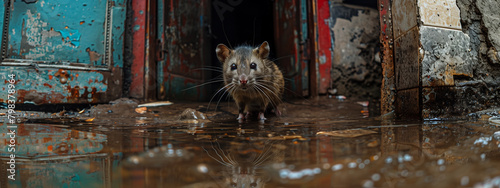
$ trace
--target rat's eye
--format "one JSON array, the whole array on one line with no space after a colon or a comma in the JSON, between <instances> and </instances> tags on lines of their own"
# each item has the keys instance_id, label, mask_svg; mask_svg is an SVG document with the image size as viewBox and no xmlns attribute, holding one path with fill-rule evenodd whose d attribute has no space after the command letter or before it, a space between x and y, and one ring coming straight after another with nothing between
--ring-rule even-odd
<instances>
[{"instance_id":1,"label":"rat's eye","mask_svg":"<svg viewBox=\"0 0 500 188\"><path fill-rule=\"evenodd\" d=\"M257 64L252 62L250 65L250 68L256 70L257 66Z\"/></svg>"},{"instance_id":2,"label":"rat's eye","mask_svg":"<svg viewBox=\"0 0 500 188\"><path fill-rule=\"evenodd\" d=\"M237 68L237 66L234 62L231 66L231 70L236 70Z\"/></svg>"}]
</instances>

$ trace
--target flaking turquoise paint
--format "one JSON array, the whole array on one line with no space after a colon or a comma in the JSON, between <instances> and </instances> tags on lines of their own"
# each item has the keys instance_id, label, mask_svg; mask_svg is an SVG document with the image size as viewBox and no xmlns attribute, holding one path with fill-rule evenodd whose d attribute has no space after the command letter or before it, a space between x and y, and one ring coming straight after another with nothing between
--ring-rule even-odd
<instances>
[{"instance_id":1,"label":"flaking turquoise paint","mask_svg":"<svg viewBox=\"0 0 500 188\"><path fill-rule=\"evenodd\" d=\"M5 81L9 79L8 75L13 73L16 77L16 93L15 95L18 103L33 103L37 104L46 103L69 103L82 102L86 103L95 102L93 96L89 96L95 87L95 92L103 94L108 90L108 82L102 72L96 72L73 70L65 70L66 74L62 75L58 69L41 69L37 70L6 67L0 67L0 84L2 86L0 94L0 98L5 100L9 97L6 91L8 87ZM26 96L27 93L35 93L39 97L31 98ZM74 91L78 89L78 96L74 96ZM67 81L63 84L60 79L66 79Z\"/></svg>"},{"instance_id":2,"label":"flaking turquoise paint","mask_svg":"<svg viewBox=\"0 0 500 188\"><path fill-rule=\"evenodd\" d=\"M157 8L158 6L157 15L157 35L159 43L157 47L158 52L159 51L157 55L162 56L162 58L158 58L157 61L157 80L156 78L157 84L157 95L160 100L164 100L166 99L165 95L166 95L164 79L165 73L164 74L165 63L166 65L165 56L167 54L163 54L163 46L165 42L165 9L164 10L165 4L164 0L157 0Z\"/></svg>"},{"instance_id":3,"label":"flaking turquoise paint","mask_svg":"<svg viewBox=\"0 0 500 188\"><path fill-rule=\"evenodd\" d=\"M101 66L107 66L104 56L106 48L105 44L106 14L107 1L100 1L78 0L71 1L61 0L42 0L35 3L28 4L23 1L14 1L11 11L8 35L8 44L6 58L17 59L25 59L38 61L55 62L65 62L78 63ZM112 1L111 15L111 49L113 66L123 67L123 42L124 24L126 13L126 0ZM97 61L90 61L92 56L97 57ZM4 6L0 9L3 13ZM93 52L92 55L89 50Z\"/></svg>"},{"instance_id":4,"label":"flaking turquoise paint","mask_svg":"<svg viewBox=\"0 0 500 188\"><path fill-rule=\"evenodd\" d=\"M9 43L7 57L15 59L25 59L55 62L60 61L75 62L87 64L91 64L89 53L85 50L89 48L102 56L105 51L104 41L105 39L104 30L107 1L87 1L79 0L69 1L63 0L47 1L43 0L35 3L28 4L22 1L14 1L9 26ZM103 64L101 56L97 64Z\"/></svg>"},{"instance_id":5,"label":"flaking turquoise paint","mask_svg":"<svg viewBox=\"0 0 500 188\"><path fill-rule=\"evenodd\" d=\"M0 22L0 34L1 36L3 32L4 18L3 19L5 12L5 8L7 1L4 0L2 5L0 5L0 19L1 17ZM1 48L2 50L1 46L2 47L0 42L0 50Z\"/></svg>"},{"instance_id":6,"label":"flaking turquoise paint","mask_svg":"<svg viewBox=\"0 0 500 188\"><path fill-rule=\"evenodd\" d=\"M85 65L90 68L97 66L107 68L106 60L104 60L105 46L105 36L106 8L108 1L76 0L72 1L58 0L54 1L40 0L35 3L27 4L22 1L13 1L9 22L7 53L4 62L10 62L14 59L22 61L33 60L38 63L64 62ZM37 104L54 103L87 103L104 102L111 99L103 96L109 96L109 84L112 74L120 75L123 64L124 35L126 11L126 0L110 1L111 9L111 25L109 67L109 71L76 70L71 68L27 66L14 66L0 65L0 91L5 91L8 87L8 74L16 75L16 96L19 103L33 103ZM7 101L7 92L0 92L0 103ZM0 17L4 17L5 3L0 9ZM64 78L57 74L62 71L66 73ZM5 19L0 19L1 26ZM94 60L90 61L92 55Z\"/></svg>"},{"instance_id":7,"label":"flaking turquoise paint","mask_svg":"<svg viewBox=\"0 0 500 188\"><path fill-rule=\"evenodd\" d=\"M300 10L301 28L301 41L305 43L308 40L308 27L307 22L308 24L307 15L307 0L301 0ZM302 85L302 90L304 91L309 90L309 64L310 64L308 60L304 60L302 57L303 60L299 61L301 62L301 67L302 75L301 73ZM302 55L304 54L306 53L302 53Z\"/></svg>"},{"instance_id":8,"label":"flaking turquoise paint","mask_svg":"<svg viewBox=\"0 0 500 188\"><path fill-rule=\"evenodd\" d=\"M124 45L125 24L126 14L126 5L125 0L120 0L122 1L115 1L114 5L115 5L112 9L112 13L113 17L112 22L112 51L111 51L113 59L112 60L112 66L114 67L118 67L122 68L124 60L123 61Z\"/></svg>"}]
</instances>

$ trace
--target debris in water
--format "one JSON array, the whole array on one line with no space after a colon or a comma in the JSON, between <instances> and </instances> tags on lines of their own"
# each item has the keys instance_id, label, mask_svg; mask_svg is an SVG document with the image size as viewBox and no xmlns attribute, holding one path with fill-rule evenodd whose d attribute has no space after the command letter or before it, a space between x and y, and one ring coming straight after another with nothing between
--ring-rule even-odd
<instances>
[{"instance_id":1,"label":"debris in water","mask_svg":"<svg viewBox=\"0 0 500 188\"><path fill-rule=\"evenodd\" d=\"M477 141L476 139L474 143L475 145L477 144L481 144L483 146L489 145L488 144L490 140L491 142L492 138L493 137L481 137L477 139Z\"/></svg>"},{"instance_id":2,"label":"debris in water","mask_svg":"<svg viewBox=\"0 0 500 188\"><path fill-rule=\"evenodd\" d=\"M496 124L494 125L500 126L500 116L493 116L495 117L491 117L487 120L492 124Z\"/></svg>"},{"instance_id":3,"label":"debris in water","mask_svg":"<svg viewBox=\"0 0 500 188\"><path fill-rule=\"evenodd\" d=\"M493 139L494 138L499 141L500 141L500 131L496 131L493 135Z\"/></svg>"},{"instance_id":4,"label":"debris in water","mask_svg":"<svg viewBox=\"0 0 500 188\"><path fill-rule=\"evenodd\" d=\"M346 130L332 131L326 132L322 131L315 133L318 135L325 135L330 136L341 137L352 138L366 135L370 134L374 134L378 132L376 132L371 130L361 129L349 129L351 130Z\"/></svg>"},{"instance_id":5,"label":"debris in water","mask_svg":"<svg viewBox=\"0 0 500 188\"><path fill-rule=\"evenodd\" d=\"M361 101L356 103L364 107L368 107L369 105L369 101Z\"/></svg>"},{"instance_id":6,"label":"debris in water","mask_svg":"<svg viewBox=\"0 0 500 188\"><path fill-rule=\"evenodd\" d=\"M338 99L338 101L342 101L346 100L346 97L342 95L338 95L337 97L336 95L336 99Z\"/></svg>"},{"instance_id":7,"label":"debris in water","mask_svg":"<svg viewBox=\"0 0 500 188\"><path fill-rule=\"evenodd\" d=\"M176 164L183 161L188 161L195 157L193 153L185 149L176 149L170 144L166 146L157 147L147 151L145 151L139 154L128 157L124 162L124 167L153 167L160 168L166 166L164 165L169 165Z\"/></svg>"},{"instance_id":8,"label":"debris in water","mask_svg":"<svg viewBox=\"0 0 500 188\"><path fill-rule=\"evenodd\" d=\"M135 108L135 112L139 114L145 114L147 111L147 107L138 107L140 108Z\"/></svg>"},{"instance_id":9,"label":"debris in water","mask_svg":"<svg viewBox=\"0 0 500 188\"><path fill-rule=\"evenodd\" d=\"M174 102L166 101L157 101L159 102L146 103L138 105L138 107L156 107L163 106L172 105L173 103Z\"/></svg>"},{"instance_id":10,"label":"debris in water","mask_svg":"<svg viewBox=\"0 0 500 188\"><path fill-rule=\"evenodd\" d=\"M205 120L206 118L206 117L203 113L190 108L187 108L182 112L180 116L180 120L192 120L192 119L196 120L200 119Z\"/></svg>"}]
</instances>

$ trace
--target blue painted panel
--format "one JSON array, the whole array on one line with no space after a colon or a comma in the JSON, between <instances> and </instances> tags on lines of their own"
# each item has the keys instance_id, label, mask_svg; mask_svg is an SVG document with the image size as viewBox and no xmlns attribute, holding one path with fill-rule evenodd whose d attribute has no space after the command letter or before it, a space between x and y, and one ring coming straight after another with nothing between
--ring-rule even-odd
<instances>
[{"instance_id":1,"label":"blue painted panel","mask_svg":"<svg viewBox=\"0 0 500 188\"><path fill-rule=\"evenodd\" d=\"M53 0L51 1L40 1L28 4L23 1L15 1L10 15L9 32L9 43L7 57L15 59L27 59L45 61L65 61L89 64L104 65L102 56L105 52L105 22L107 1L94 1L76 0L72 1L62 0Z\"/></svg>"},{"instance_id":2,"label":"blue painted panel","mask_svg":"<svg viewBox=\"0 0 500 188\"><path fill-rule=\"evenodd\" d=\"M3 3L4 4L0 5L0 36L3 32L4 18L5 11L5 7L7 3L7 1L3 1ZM2 47L0 42L0 50L1 48L2 50L1 46Z\"/></svg>"},{"instance_id":3,"label":"blue painted panel","mask_svg":"<svg viewBox=\"0 0 500 188\"><path fill-rule=\"evenodd\" d=\"M86 71L76 70L50 69L28 69L19 67L15 68L0 66L0 91L6 91L8 88L9 75L14 73L16 82L14 85L16 91L15 95L17 103L32 103L36 104L59 103L94 103L103 102L107 97L109 72ZM8 92L0 92L0 102L5 102L8 98Z\"/></svg>"},{"instance_id":4,"label":"blue painted panel","mask_svg":"<svg viewBox=\"0 0 500 188\"><path fill-rule=\"evenodd\" d=\"M112 9L112 48L113 50L111 51L113 59L112 58L113 67L123 67L124 40L126 39L124 37L125 31L126 5L123 1L115 1L114 5L115 5Z\"/></svg>"},{"instance_id":5,"label":"blue painted panel","mask_svg":"<svg viewBox=\"0 0 500 188\"><path fill-rule=\"evenodd\" d=\"M157 29L157 35L159 43L160 44L156 47L159 51L157 55L159 57L157 61L157 91L157 95L161 100L165 100L166 92L166 86L164 82L164 78L165 74L164 71L166 62L164 57L165 55L163 51L163 50L165 43L165 18L165 0L157 0L157 24L158 22Z\"/></svg>"},{"instance_id":6,"label":"blue painted panel","mask_svg":"<svg viewBox=\"0 0 500 188\"><path fill-rule=\"evenodd\" d=\"M301 41L307 41L309 36L308 37L308 33L307 6L307 0L301 0L300 8L300 12L301 26L300 24L301 30ZM304 60L304 57L301 62L301 66L302 70L301 69L302 89L303 91L307 91L309 88L309 60ZM305 52L304 52L300 55L304 55Z\"/></svg>"},{"instance_id":7,"label":"blue painted panel","mask_svg":"<svg viewBox=\"0 0 500 188\"><path fill-rule=\"evenodd\" d=\"M3 54L4 61L0 63L0 80L7 80L7 74L16 74L16 98L18 103L33 103L37 104L58 103L96 103L107 102L115 99L121 95L121 79L123 63L124 36L126 11L126 0L95 0L75 0L71 1L61 0L55 0L49 1L39 0L33 3L25 3L25 1L12 1L12 7L0 6L0 15L4 16L4 11L9 11L9 19L0 19L1 23L8 23L8 29L3 37L7 38L7 52ZM7 92L0 92L0 104L7 99ZM0 91L5 91L9 83L1 81L0 86ZM33 61L39 64L29 64Z\"/></svg>"}]
</instances>

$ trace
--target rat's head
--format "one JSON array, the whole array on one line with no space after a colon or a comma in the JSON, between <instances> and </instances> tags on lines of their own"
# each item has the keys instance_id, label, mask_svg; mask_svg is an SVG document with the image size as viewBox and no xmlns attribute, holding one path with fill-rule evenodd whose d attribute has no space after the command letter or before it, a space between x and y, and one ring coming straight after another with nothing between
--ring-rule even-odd
<instances>
[{"instance_id":1,"label":"rat's head","mask_svg":"<svg viewBox=\"0 0 500 188\"><path fill-rule=\"evenodd\" d=\"M270 48L267 42L263 42L259 47L255 48L244 46L238 47L234 50L230 49L223 44L219 44L216 49L217 56L219 61L223 63L223 75L226 86L229 84L237 89L242 90L246 90L256 84L258 80L262 79L265 75L266 63L265 61L269 55Z\"/></svg>"}]
</instances>

